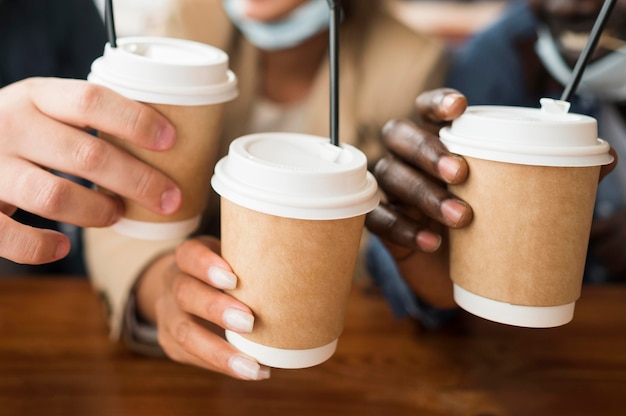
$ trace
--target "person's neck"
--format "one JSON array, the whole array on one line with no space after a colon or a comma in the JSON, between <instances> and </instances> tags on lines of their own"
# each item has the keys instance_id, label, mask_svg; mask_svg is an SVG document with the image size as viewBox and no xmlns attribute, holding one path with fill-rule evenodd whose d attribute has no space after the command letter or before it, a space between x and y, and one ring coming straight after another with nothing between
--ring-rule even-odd
<instances>
[{"instance_id":1,"label":"person's neck","mask_svg":"<svg viewBox=\"0 0 626 416\"><path fill-rule=\"evenodd\" d=\"M297 46L289 49L274 51L261 51L261 93L265 98L278 103L292 103L304 99L308 94L321 64L324 60L328 49L328 33L324 32L309 39Z\"/></svg>"}]
</instances>

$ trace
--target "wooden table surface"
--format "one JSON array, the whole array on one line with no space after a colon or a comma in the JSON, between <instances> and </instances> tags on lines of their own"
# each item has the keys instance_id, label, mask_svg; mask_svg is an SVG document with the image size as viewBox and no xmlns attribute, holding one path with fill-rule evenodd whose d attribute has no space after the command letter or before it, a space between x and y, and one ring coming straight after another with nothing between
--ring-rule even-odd
<instances>
[{"instance_id":1,"label":"wooden table surface","mask_svg":"<svg viewBox=\"0 0 626 416\"><path fill-rule=\"evenodd\" d=\"M422 331L408 321L395 321L379 295L360 286L354 288L345 329L334 357L320 366L303 370L273 370L272 379L262 382L244 382L165 360L137 356L108 340L104 320L96 297L84 279L0 279L0 415L132 416L151 415L339 415L343 416L462 415L626 415L626 286L592 286L584 288L573 323L554 329L523 329L492 323L465 313L454 327L432 333Z\"/></svg>"}]
</instances>

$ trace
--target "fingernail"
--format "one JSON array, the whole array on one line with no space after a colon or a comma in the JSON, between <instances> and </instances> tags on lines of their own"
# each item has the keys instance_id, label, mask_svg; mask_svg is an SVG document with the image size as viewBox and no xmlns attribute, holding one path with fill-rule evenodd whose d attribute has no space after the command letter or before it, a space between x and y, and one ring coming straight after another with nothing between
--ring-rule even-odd
<instances>
[{"instance_id":1,"label":"fingernail","mask_svg":"<svg viewBox=\"0 0 626 416\"><path fill-rule=\"evenodd\" d=\"M223 313L222 317L225 324L231 329L238 332L247 333L251 332L254 324L254 317L250 314L241 310L231 308L227 308Z\"/></svg>"},{"instance_id":2,"label":"fingernail","mask_svg":"<svg viewBox=\"0 0 626 416\"><path fill-rule=\"evenodd\" d=\"M457 92L453 93L447 92L442 98L439 104L440 109L445 113L446 120L450 120L455 117L463 111L467 105L466 97L461 94Z\"/></svg>"},{"instance_id":3,"label":"fingernail","mask_svg":"<svg viewBox=\"0 0 626 416\"><path fill-rule=\"evenodd\" d=\"M171 214L177 210L181 202L182 196L181 192L178 188L174 186L164 192L161 196L161 207L162 211L166 214Z\"/></svg>"},{"instance_id":4,"label":"fingernail","mask_svg":"<svg viewBox=\"0 0 626 416\"><path fill-rule=\"evenodd\" d=\"M54 255L54 259L59 259L64 257L69 253L70 249L70 245L68 241L64 238L60 238L58 242Z\"/></svg>"},{"instance_id":5,"label":"fingernail","mask_svg":"<svg viewBox=\"0 0 626 416\"><path fill-rule=\"evenodd\" d=\"M234 289L237 284L237 277L232 273L222 268L214 266L211 266L208 270L208 277L211 283L216 287L220 289Z\"/></svg>"},{"instance_id":6,"label":"fingernail","mask_svg":"<svg viewBox=\"0 0 626 416\"><path fill-rule=\"evenodd\" d=\"M419 231L416 238L417 239L417 243L420 248L421 249L426 252L434 252L440 247L442 239L440 235L433 233L429 231Z\"/></svg>"},{"instance_id":7,"label":"fingernail","mask_svg":"<svg viewBox=\"0 0 626 416\"><path fill-rule=\"evenodd\" d=\"M466 209L465 205L458 201L453 199L446 199L441 205L441 211L443 215L448 221L450 226L456 226L463 217L465 213Z\"/></svg>"},{"instance_id":8,"label":"fingernail","mask_svg":"<svg viewBox=\"0 0 626 416\"><path fill-rule=\"evenodd\" d=\"M175 141L175 130L173 126L169 123L164 123L159 126L157 134L157 140L156 144L157 150L164 150L168 149L172 147Z\"/></svg>"},{"instance_id":9,"label":"fingernail","mask_svg":"<svg viewBox=\"0 0 626 416\"><path fill-rule=\"evenodd\" d=\"M438 165L438 169L442 177L446 182L450 183L454 182L458 175L460 170L460 164L459 160L453 157L446 156L439 158Z\"/></svg>"},{"instance_id":10,"label":"fingernail","mask_svg":"<svg viewBox=\"0 0 626 416\"><path fill-rule=\"evenodd\" d=\"M240 355L234 355L229 361L229 367L237 374L243 378L253 380L262 380L270 377L270 370L268 367L262 366L255 361Z\"/></svg>"}]
</instances>

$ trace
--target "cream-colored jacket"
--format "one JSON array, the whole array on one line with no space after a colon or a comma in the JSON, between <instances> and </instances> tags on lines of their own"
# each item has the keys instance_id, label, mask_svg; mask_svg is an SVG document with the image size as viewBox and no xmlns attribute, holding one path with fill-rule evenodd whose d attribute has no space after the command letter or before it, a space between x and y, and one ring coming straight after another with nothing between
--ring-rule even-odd
<instances>
[{"instance_id":1,"label":"cream-colored jacket","mask_svg":"<svg viewBox=\"0 0 626 416\"><path fill-rule=\"evenodd\" d=\"M445 57L443 45L439 41L425 37L402 25L376 6L379 2L356 0L350 18L343 22L340 32L340 105L339 136L341 141L355 145L367 155L371 166L384 153L379 139L382 126L389 119L414 116L414 99L420 92L441 86L445 76ZM238 77L240 97L226 105L219 156L224 155L231 140L248 132L246 128L256 96L258 79L257 50L236 31L223 13L220 0L178 0L173 5L167 35L204 42L225 50L229 55L231 68ZM86 256L90 277L96 290L100 292L107 306L112 337L117 338L123 332L133 331L127 320L129 300L134 284L145 268L159 255L176 247L181 242L176 240L156 242L137 240L117 234L109 229L86 229L85 234ZM328 137L329 131L329 77L328 64L324 62L320 67L308 100L306 121L301 126L301 132ZM218 196L212 195L205 217L205 226L219 223Z\"/></svg>"}]
</instances>

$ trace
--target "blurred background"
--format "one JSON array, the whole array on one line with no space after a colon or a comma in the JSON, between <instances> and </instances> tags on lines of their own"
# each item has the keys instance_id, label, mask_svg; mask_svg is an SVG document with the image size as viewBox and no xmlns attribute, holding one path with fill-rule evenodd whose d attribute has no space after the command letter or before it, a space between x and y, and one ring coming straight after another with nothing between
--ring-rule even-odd
<instances>
[{"instance_id":1,"label":"blurred background","mask_svg":"<svg viewBox=\"0 0 626 416\"><path fill-rule=\"evenodd\" d=\"M492 22L499 14L507 0L386 0L389 10L407 25L417 30L443 38L452 44L457 44L461 42L468 36ZM151 35L160 33L163 23L164 10L172 0L114 0L116 28L120 36L137 35ZM102 12L104 7L104 0L94 0Z\"/></svg>"}]
</instances>

